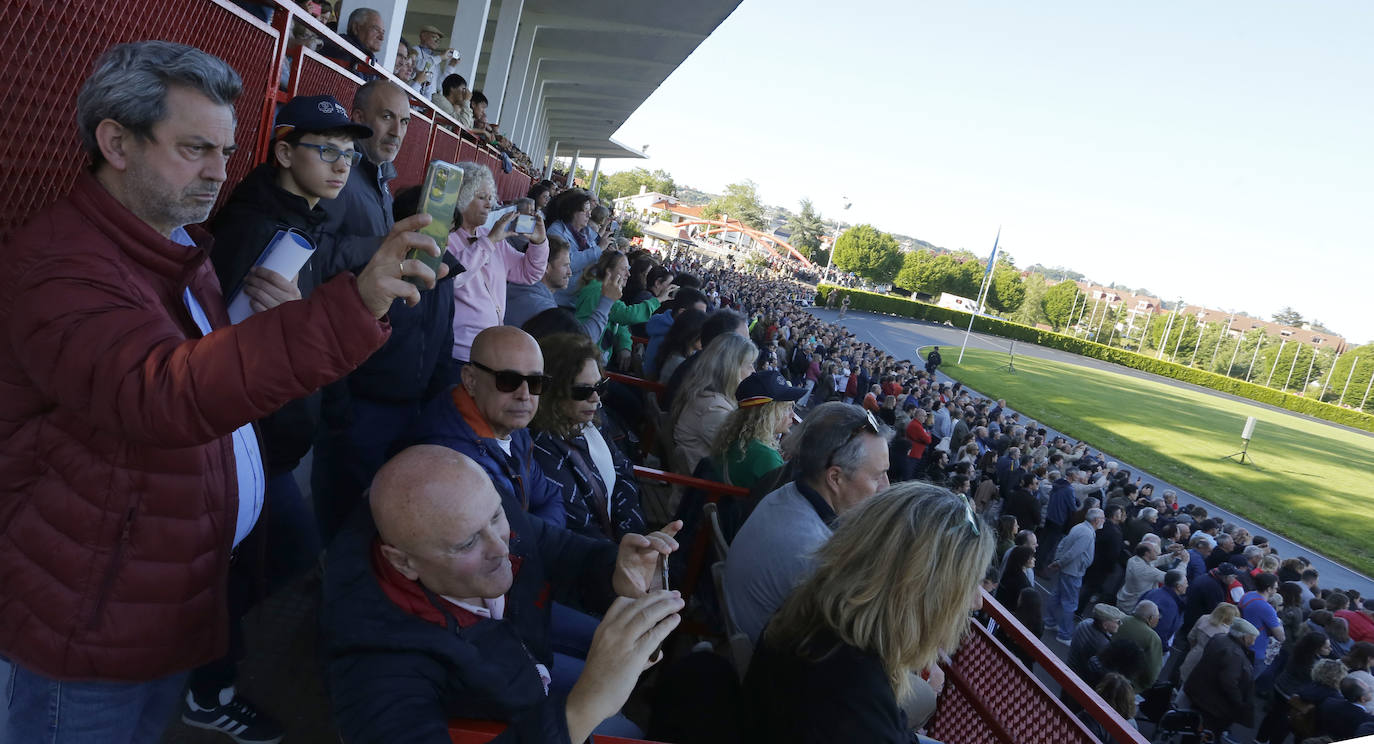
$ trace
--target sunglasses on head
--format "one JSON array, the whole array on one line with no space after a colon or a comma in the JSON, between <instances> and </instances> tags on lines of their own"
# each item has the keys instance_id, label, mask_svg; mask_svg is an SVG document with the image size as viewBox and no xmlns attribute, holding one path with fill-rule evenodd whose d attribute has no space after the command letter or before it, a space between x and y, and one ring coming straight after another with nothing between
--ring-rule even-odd
<instances>
[{"instance_id":1,"label":"sunglasses on head","mask_svg":"<svg viewBox=\"0 0 1374 744\"><path fill-rule=\"evenodd\" d=\"M827 461L826 468L832 467L835 454L852 442L861 432L868 431L876 436L881 436L881 425L871 411L864 409L865 417L865 421L854 429L839 447L832 451Z\"/></svg>"},{"instance_id":2,"label":"sunglasses on head","mask_svg":"<svg viewBox=\"0 0 1374 744\"><path fill-rule=\"evenodd\" d=\"M551 378L545 374L528 375L510 370L494 370L480 363L472 361L470 365L493 376L497 390L504 393L512 393L519 389L522 383L526 384L530 395L537 395L541 394L543 386L551 382Z\"/></svg>"},{"instance_id":3,"label":"sunglasses on head","mask_svg":"<svg viewBox=\"0 0 1374 744\"><path fill-rule=\"evenodd\" d=\"M610 381L608 378L604 378L594 384L575 384L570 387L570 396L573 401L585 401L589 399L594 392L599 397L603 397Z\"/></svg>"},{"instance_id":4,"label":"sunglasses on head","mask_svg":"<svg viewBox=\"0 0 1374 744\"><path fill-rule=\"evenodd\" d=\"M966 519L975 536L980 535L980 529L977 518L971 504L970 500L966 494L959 494L965 508Z\"/></svg>"}]
</instances>

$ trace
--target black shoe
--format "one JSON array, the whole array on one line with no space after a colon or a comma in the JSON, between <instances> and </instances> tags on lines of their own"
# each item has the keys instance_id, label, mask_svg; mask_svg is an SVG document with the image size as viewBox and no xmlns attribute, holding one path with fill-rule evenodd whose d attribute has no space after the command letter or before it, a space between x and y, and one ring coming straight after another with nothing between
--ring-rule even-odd
<instances>
[{"instance_id":1,"label":"black shoe","mask_svg":"<svg viewBox=\"0 0 1374 744\"><path fill-rule=\"evenodd\" d=\"M282 740L283 733L279 726L249 703L238 696L233 686L221 691L215 705L207 708L198 705L193 694L188 690L182 712L182 721L189 726L223 732L240 744L277 744Z\"/></svg>"}]
</instances>

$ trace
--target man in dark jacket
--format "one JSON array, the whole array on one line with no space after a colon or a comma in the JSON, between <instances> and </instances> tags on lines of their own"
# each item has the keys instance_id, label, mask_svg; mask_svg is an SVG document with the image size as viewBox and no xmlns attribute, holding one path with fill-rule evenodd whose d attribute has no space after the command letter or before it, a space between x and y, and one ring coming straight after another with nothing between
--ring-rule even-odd
<instances>
[{"instance_id":1,"label":"man in dark jacket","mask_svg":"<svg viewBox=\"0 0 1374 744\"><path fill-rule=\"evenodd\" d=\"M1052 485L1048 503L1045 511L1043 527L1038 535L1039 541L1039 551L1037 555L1037 565L1047 567L1052 561L1059 543L1067 531L1067 524L1072 515L1079 507L1072 484L1069 479L1059 476L1058 471L1051 471L1049 475Z\"/></svg>"},{"instance_id":2,"label":"man in dark jacket","mask_svg":"<svg viewBox=\"0 0 1374 744\"><path fill-rule=\"evenodd\" d=\"M449 387L456 376L451 363L453 303L452 284L447 280L431 291L422 292L420 302L412 307L397 304L390 312L392 335L386 345L342 383L328 387L324 394L321 416L324 424L316 445L311 491L320 532L326 543L346 521L373 475L396 446L409 435L426 403ZM358 139L357 147L364 155L337 198L321 202L329 216L323 230L331 239L333 255L324 259L329 268L350 267L369 260L381 236L394 224L393 200L388 185L395 172L392 162L398 154L408 126L409 102L406 92L384 79L366 84L356 93L350 116L372 128L372 136ZM441 252L451 281L462 269L449 251Z\"/></svg>"},{"instance_id":3,"label":"man in dark jacket","mask_svg":"<svg viewBox=\"0 0 1374 744\"><path fill-rule=\"evenodd\" d=\"M481 331L473 340L470 363L461 368L461 383L429 403L411 434L414 442L447 446L476 461L488 474L496 488L507 500L549 524L564 527L566 520L561 487L543 473L534 455L532 437L527 428L539 405L539 395L547 381L541 349L536 341L522 330L508 326L497 326Z\"/></svg>"},{"instance_id":4,"label":"man in dark jacket","mask_svg":"<svg viewBox=\"0 0 1374 744\"><path fill-rule=\"evenodd\" d=\"M1360 679L1354 676L1347 676L1340 683L1338 695L1332 695L1321 702L1316 709L1316 722L1320 731L1335 741L1343 741L1354 737L1358 728L1374 719L1367 707L1374 703L1374 691Z\"/></svg>"},{"instance_id":5,"label":"man in dark jacket","mask_svg":"<svg viewBox=\"0 0 1374 744\"><path fill-rule=\"evenodd\" d=\"M1121 530L1121 524L1124 520L1124 510L1119 506L1109 506L1103 510L1106 518L1102 528L1095 533L1093 558L1085 573L1080 594L1078 613L1083 614L1089 604L1099 597L1112 601L1115 597L1125 561L1129 558Z\"/></svg>"},{"instance_id":6,"label":"man in dark jacket","mask_svg":"<svg viewBox=\"0 0 1374 744\"><path fill-rule=\"evenodd\" d=\"M402 275L431 286L435 275L422 262L401 260L414 247L439 255L432 241L412 231L428 223L427 217L399 223L364 269L319 286L308 300L284 303L231 326L208 255L209 236L193 226L208 217L235 149L234 101L241 91L241 79L225 61L181 44L153 41L115 46L101 58L77 99L77 120L92 169L78 175L71 193L34 217L2 246L8 270L0 284L3 349L0 353L0 480L7 485L0 506L0 651L13 663L8 715L0 742L33 742L77 726L89 741L156 740L182 695L187 670L224 655L228 645L227 578L231 552L253 528L262 507L264 474L254 421L344 375L383 344L390 329L383 319L397 297L418 301L419 292Z\"/></svg>"},{"instance_id":7,"label":"man in dark jacket","mask_svg":"<svg viewBox=\"0 0 1374 744\"><path fill-rule=\"evenodd\" d=\"M1215 635L1209 641L1198 664L1184 683L1184 690L1192 704L1202 715L1204 727L1213 734L1213 741L1222 742L1223 736L1234 723L1249 728L1253 723L1255 701L1252 676L1253 654L1250 649L1257 635L1254 625L1238 617L1233 623L1228 633Z\"/></svg>"},{"instance_id":8,"label":"man in dark jacket","mask_svg":"<svg viewBox=\"0 0 1374 744\"><path fill-rule=\"evenodd\" d=\"M483 469L467 457L443 447L419 446L402 451L379 471L370 491L370 509L360 509L328 554L321 621L333 707L342 738L352 744L405 741L420 744L448 744L448 718L487 719L507 725L494 742L580 742L624 704L639 675L678 620L683 600L662 588L658 562L678 547L673 538L680 522L648 535L627 535L617 544L586 538L533 519L495 490ZM550 642L550 609L554 598L605 613L580 676L572 662L556 657Z\"/></svg>"}]
</instances>

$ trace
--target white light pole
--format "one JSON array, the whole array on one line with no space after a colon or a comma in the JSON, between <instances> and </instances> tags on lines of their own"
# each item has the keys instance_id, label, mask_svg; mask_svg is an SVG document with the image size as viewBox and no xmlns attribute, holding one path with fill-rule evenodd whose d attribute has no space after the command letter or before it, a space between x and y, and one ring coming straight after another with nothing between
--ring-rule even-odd
<instances>
[{"instance_id":1,"label":"white light pole","mask_svg":"<svg viewBox=\"0 0 1374 744\"><path fill-rule=\"evenodd\" d=\"M1322 390L1318 397L1319 401L1323 399L1328 389L1330 381L1334 375L1334 369L1341 355L1342 354L1338 352L1333 359L1332 365L1327 374L1325 382L1323 384Z\"/></svg>"},{"instance_id":2,"label":"white light pole","mask_svg":"<svg viewBox=\"0 0 1374 744\"><path fill-rule=\"evenodd\" d=\"M1176 357L1181 344L1182 339L1186 330L1185 326L1186 324L1186 318L1181 318L1179 322L1180 326L1180 330L1177 336L1175 348L1171 356L1171 362L1176 362Z\"/></svg>"},{"instance_id":3,"label":"white light pole","mask_svg":"<svg viewBox=\"0 0 1374 744\"><path fill-rule=\"evenodd\" d=\"M1214 369L1217 354L1224 338L1228 336L1234 317L1234 313L1231 314L1223 331L1219 336L1218 341L1215 347L1209 367L1209 369Z\"/></svg>"},{"instance_id":4,"label":"white light pole","mask_svg":"<svg viewBox=\"0 0 1374 744\"><path fill-rule=\"evenodd\" d=\"M1280 348L1276 354L1276 358L1274 364L1272 365L1270 374L1266 380L1265 386L1268 387L1271 383L1273 377L1281 358L1287 339L1281 339L1281 344Z\"/></svg>"},{"instance_id":5,"label":"white light pole","mask_svg":"<svg viewBox=\"0 0 1374 744\"><path fill-rule=\"evenodd\" d=\"M1166 329L1163 335L1160 346L1157 352L1157 359L1162 359L1163 349L1167 347L1167 342L1171 333L1171 329L1178 312L1181 308L1181 298L1179 298L1174 311L1170 316L1168 323L1166 325Z\"/></svg>"},{"instance_id":6,"label":"white light pole","mask_svg":"<svg viewBox=\"0 0 1374 744\"><path fill-rule=\"evenodd\" d=\"M1356 367L1358 364L1359 358L1358 356L1354 358L1339 400L1340 405L1344 406L1344 402L1346 393L1347 392Z\"/></svg>"},{"instance_id":7,"label":"white light pole","mask_svg":"<svg viewBox=\"0 0 1374 744\"><path fill-rule=\"evenodd\" d=\"M1207 327L1205 323L1203 323L1198 333L1198 339L1196 340L1193 353L1190 359L1189 367L1195 367L1197 352L1200 346L1202 336L1205 332Z\"/></svg>"},{"instance_id":8,"label":"white light pole","mask_svg":"<svg viewBox=\"0 0 1374 744\"><path fill-rule=\"evenodd\" d=\"M1245 381L1250 382L1252 372L1255 363L1256 363L1258 354L1263 342L1267 338L1267 334L1261 334L1256 346L1252 360L1247 370Z\"/></svg>"},{"instance_id":9,"label":"white light pole","mask_svg":"<svg viewBox=\"0 0 1374 744\"><path fill-rule=\"evenodd\" d=\"M1316 358L1318 354L1318 350L1314 347L1312 351L1312 356L1309 365L1309 369L1306 375L1302 388L1304 397L1306 396L1307 388L1310 383L1311 374L1314 368Z\"/></svg>"},{"instance_id":10,"label":"white light pole","mask_svg":"<svg viewBox=\"0 0 1374 744\"><path fill-rule=\"evenodd\" d=\"M1290 365L1290 369L1282 390L1286 391L1291 382L1292 376L1298 362L1303 346L1300 342L1297 342L1295 350L1295 356Z\"/></svg>"},{"instance_id":11,"label":"white light pole","mask_svg":"<svg viewBox=\"0 0 1374 744\"><path fill-rule=\"evenodd\" d=\"M1226 376L1230 377L1235 364L1239 349L1243 341L1244 331L1238 334L1236 346L1234 348L1232 357L1228 365Z\"/></svg>"}]
</instances>

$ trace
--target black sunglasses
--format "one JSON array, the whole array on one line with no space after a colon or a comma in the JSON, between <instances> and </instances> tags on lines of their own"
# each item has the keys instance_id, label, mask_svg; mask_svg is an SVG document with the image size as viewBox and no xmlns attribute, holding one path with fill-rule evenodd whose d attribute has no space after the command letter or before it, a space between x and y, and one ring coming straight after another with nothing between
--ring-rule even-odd
<instances>
[{"instance_id":1,"label":"black sunglasses","mask_svg":"<svg viewBox=\"0 0 1374 744\"><path fill-rule=\"evenodd\" d=\"M543 386L551 382L551 377L543 374L527 375L511 370L494 370L480 363L472 361L470 365L493 376L497 390L504 393L512 393L519 389L522 383L527 384L530 395L541 395Z\"/></svg>"},{"instance_id":2,"label":"black sunglasses","mask_svg":"<svg viewBox=\"0 0 1374 744\"><path fill-rule=\"evenodd\" d=\"M570 399L577 401L585 401L589 399L593 393L597 394L599 397L603 397L610 381L608 378L604 378L592 385L584 384L575 384L570 387Z\"/></svg>"},{"instance_id":3,"label":"black sunglasses","mask_svg":"<svg viewBox=\"0 0 1374 744\"><path fill-rule=\"evenodd\" d=\"M844 441L844 442L833 450L827 460L826 469L833 466L833 461L836 453L843 449L857 437L861 432L868 431L876 436L881 436L881 425L871 411L864 409L865 417L865 421L855 428Z\"/></svg>"}]
</instances>

